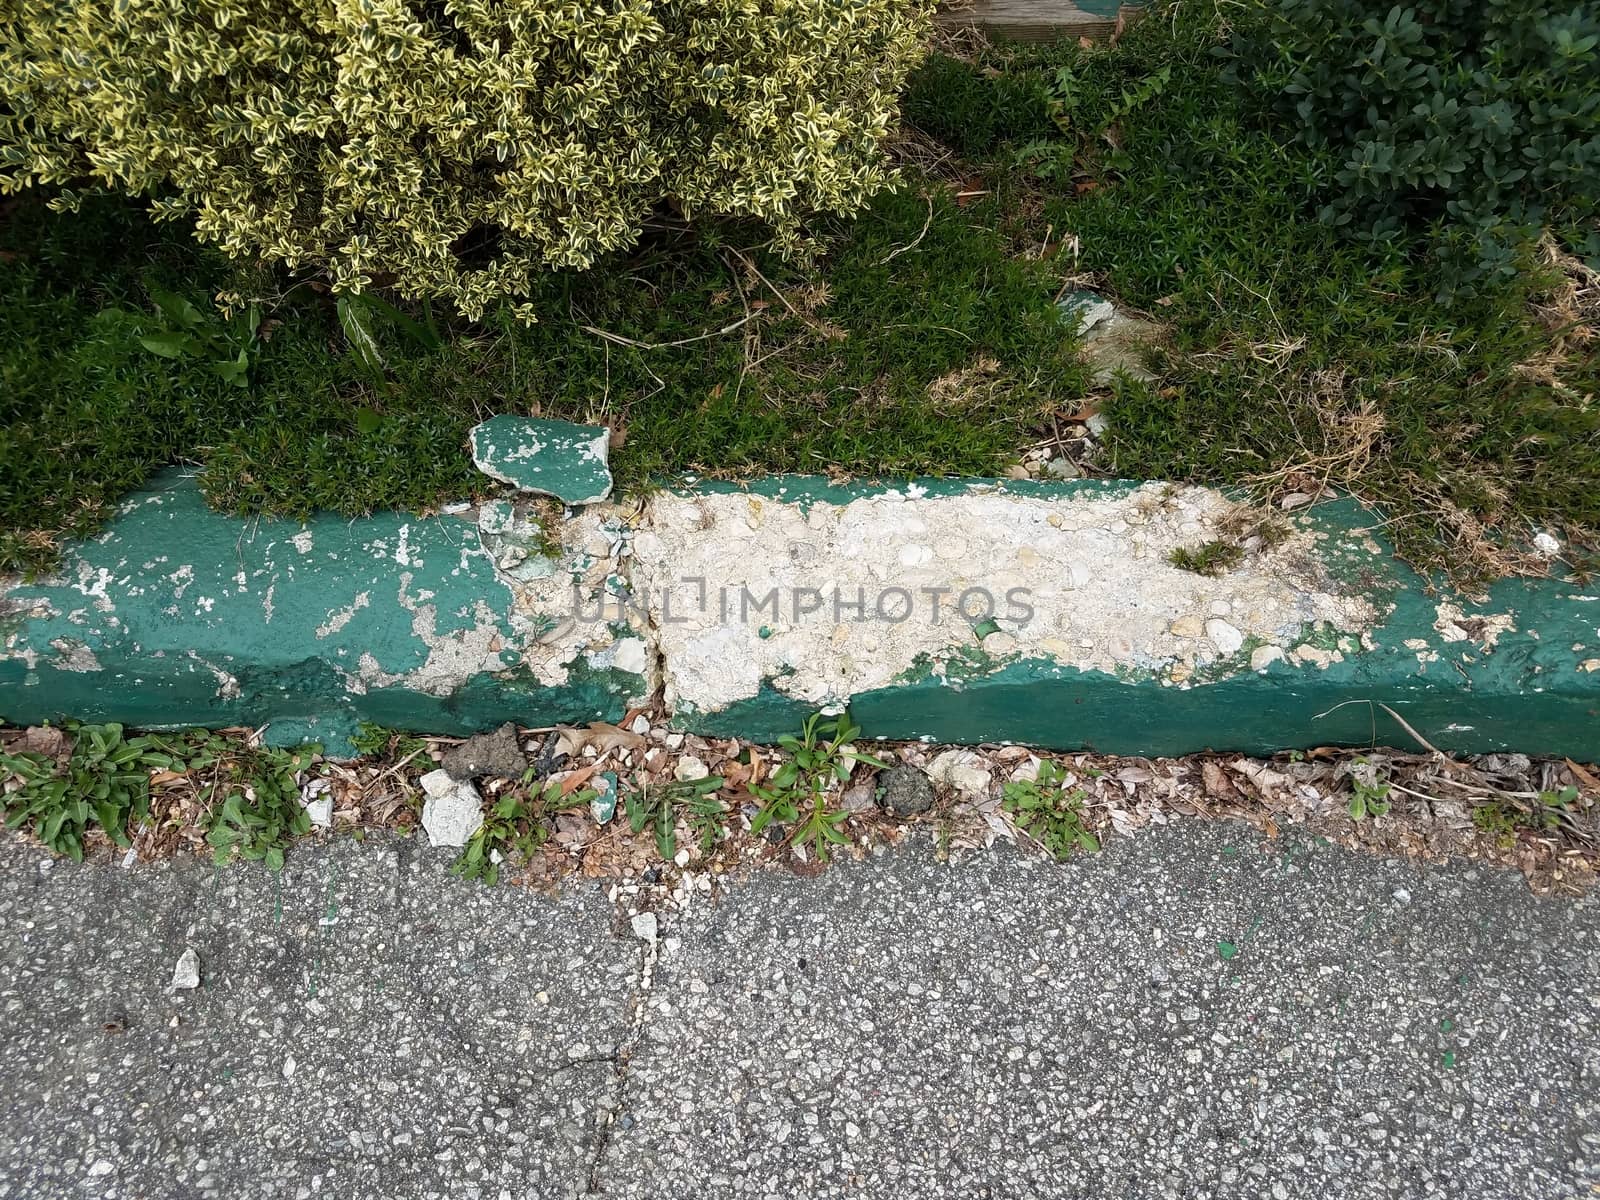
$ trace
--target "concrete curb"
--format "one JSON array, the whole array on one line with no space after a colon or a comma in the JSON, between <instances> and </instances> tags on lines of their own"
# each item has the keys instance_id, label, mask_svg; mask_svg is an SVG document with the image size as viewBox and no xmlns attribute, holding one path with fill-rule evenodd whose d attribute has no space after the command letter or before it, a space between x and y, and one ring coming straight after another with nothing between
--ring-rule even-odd
<instances>
[{"instance_id":1,"label":"concrete curb","mask_svg":"<svg viewBox=\"0 0 1600 1200\"><path fill-rule=\"evenodd\" d=\"M1430 744L1441 749L1600 756L1600 590L1554 579L1504 581L1479 601L1439 592L1392 557L1373 515L1347 499L1266 524L1215 490L1120 482L915 481L893 489L784 476L746 487L691 483L637 506L589 505L546 528L531 508L503 500L420 518L391 514L297 523L229 519L206 510L192 478L175 471L129 502L105 534L70 551L56 579L0 585L0 717L22 723L69 716L147 726L266 724L275 742L317 738L337 753L360 721L433 732L468 733L511 719L529 725L614 720L661 688L675 724L699 732L769 742L819 708L848 708L867 736L965 743L1006 741L1125 754L1170 755L1212 748L1260 753L1319 744ZM1225 544L1239 561L1211 577L1178 567L1171 554Z\"/></svg>"}]
</instances>

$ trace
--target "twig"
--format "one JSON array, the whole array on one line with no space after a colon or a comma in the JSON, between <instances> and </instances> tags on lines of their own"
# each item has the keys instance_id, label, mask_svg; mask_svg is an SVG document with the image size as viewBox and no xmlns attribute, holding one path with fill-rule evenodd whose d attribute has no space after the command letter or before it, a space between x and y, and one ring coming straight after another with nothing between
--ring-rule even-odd
<instances>
[{"instance_id":1,"label":"twig","mask_svg":"<svg viewBox=\"0 0 1600 1200\"><path fill-rule=\"evenodd\" d=\"M900 254L904 253L916 247L923 239L931 226L931 222L934 211L931 196L924 195L928 208L928 214L922 229L914 240L905 246L894 249L880 261L878 265L884 265Z\"/></svg>"},{"instance_id":2,"label":"twig","mask_svg":"<svg viewBox=\"0 0 1600 1200\"><path fill-rule=\"evenodd\" d=\"M746 266L776 297L792 315L802 319L806 319L774 284L763 275L753 261L743 252L735 248L730 248L731 252L737 256Z\"/></svg>"},{"instance_id":3,"label":"twig","mask_svg":"<svg viewBox=\"0 0 1600 1200\"><path fill-rule=\"evenodd\" d=\"M653 343L640 341L616 334L591 325L581 325L584 331L614 343L640 349L654 350L678 347L725 335L737 329L750 320L751 316L747 315L717 330L666 343Z\"/></svg>"}]
</instances>

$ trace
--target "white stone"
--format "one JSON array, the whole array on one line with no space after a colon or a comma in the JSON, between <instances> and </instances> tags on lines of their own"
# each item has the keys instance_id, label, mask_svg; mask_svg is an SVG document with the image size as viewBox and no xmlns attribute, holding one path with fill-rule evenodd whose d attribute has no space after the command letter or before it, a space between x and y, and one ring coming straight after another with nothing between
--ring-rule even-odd
<instances>
[{"instance_id":1,"label":"white stone","mask_svg":"<svg viewBox=\"0 0 1600 1200\"><path fill-rule=\"evenodd\" d=\"M1243 634L1232 624L1219 618L1213 618L1205 621L1205 631L1207 636L1222 654L1226 655L1235 653L1241 649L1245 639Z\"/></svg>"},{"instance_id":2,"label":"white stone","mask_svg":"<svg viewBox=\"0 0 1600 1200\"><path fill-rule=\"evenodd\" d=\"M1275 662L1285 661L1285 654L1280 646L1271 645L1258 647L1251 653L1250 666L1252 671L1260 673L1265 671Z\"/></svg>"},{"instance_id":3,"label":"white stone","mask_svg":"<svg viewBox=\"0 0 1600 1200\"><path fill-rule=\"evenodd\" d=\"M1091 435L1097 439L1103 437L1109 426L1109 418L1098 412L1088 417L1085 423Z\"/></svg>"},{"instance_id":4,"label":"white stone","mask_svg":"<svg viewBox=\"0 0 1600 1200\"><path fill-rule=\"evenodd\" d=\"M658 937L658 923L656 915L652 912L641 912L633 915L629 921L634 935L649 944L654 944Z\"/></svg>"},{"instance_id":5,"label":"white stone","mask_svg":"<svg viewBox=\"0 0 1600 1200\"><path fill-rule=\"evenodd\" d=\"M191 947L185 949L175 964L169 991L196 989L200 983L199 959L195 950Z\"/></svg>"},{"instance_id":6,"label":"white stone","mask_svg":"<svg viewBox=\"0 0 1600 1200\"><path fill-rule=\"evenodd\" d=\"M991 781L990 774L976 754L968 750L952 749L938 754L926 767L926 773L933 782L950 787L967 796L981 795L988 791Z\"/></svg>"},{"instance_id":7,"label":"white stone","mask_svg":"<svg viewBox=\"0 0 1600 1200\"><path fill-rule=\"evenodd\" d=\"M301 790L300 803L307 813L313 827L321 829L332 828L333 802L328 779L320 778L308 781Z\"/></svg>"},{"instance_id":8,"label":"white stone","mask_svg":"<svg viewBox=\"0 0 1600 1200\"><path fill-rule=\"evenodd\" d=\"M101 1177L110 1174L114 1169L113 1165L108 1161L104 1159L97 1159L89 1168L87 1174L91 1177Z\"/></svg>"},{"instance_id":9,"label":"white stone","mask_svg":"<svg viewBox=\"0 0 1600 1200\"><path fill-rule=\"evenodd\" d=\"M441 768L423 774L418 781L427 796L432 797L441 797L449 794L456 789L457 781Z\"/></svg>"},{"instance_id":10,"label":"white stone","mask_svg":"<svg viewBox=\"0 0 1600 1200\"><path fill-rule=\"evenodd\" d=\"M701 760L693 756L684 756L677 763L674 772L675 779L682 782L698 780L707 778L710 774L709 767Z\"/></svg>"},{"instance_id":11,"label":"white stone","mask_svg":"<svg viewBox=\"0 0 1600 1200\"><path fill-rule=\"evenodd\" d=\"M651 726L648 719L645 715L639 714L631 724L631 728L634 733L641 736L645 736L649 734Z\"/></svg>"},{"instance_id":12,"label":"white stone","mask_svg":"<svg viewBox=\"0 0 1600 1200\"><path fill-rule=\"evenodd\" d=\"M1533 537L1533 545L1536 552L1544 557L1552 557L1560 553L1562 545L1559 540L1547 532L1540 531Z\"/></svg>"},{"instance_id":13,"label":"white stone","mask_svg":"<svg viewBox=\"0 0 1600 1200\"><path fill-rule=\"evenodd\" d=\"M472 782L454 780L442 769L424 775L419 781L427 794L422 816L422 824L432 847L463 847L483 824L482 799Z\"/></svg>"}]
</instances>

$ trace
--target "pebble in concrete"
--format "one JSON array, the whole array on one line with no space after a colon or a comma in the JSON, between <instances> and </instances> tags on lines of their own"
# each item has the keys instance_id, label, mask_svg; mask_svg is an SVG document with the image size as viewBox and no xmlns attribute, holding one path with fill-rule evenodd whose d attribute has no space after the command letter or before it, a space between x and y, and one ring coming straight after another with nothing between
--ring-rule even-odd
<instances>
[{"instance_id":1,"label":"pebble in concrete","mask_svg":"<svg viewBox=\"0 0 1600 1200\"><path fill-rule=\"evenodd\" d=\"M602 502L611 494L612 480L608 464L609 431L604 427L500 414L480 424L470 432L474 463L482 472L521 490L548 495L572 505Z\"/></svg>"},{"instance_id":2,"label":"pebble in concrete","mask_svg":"<svg viewBox=\"0 0 1600 1200\"><path fill-rule=\"evenodd\" d=\"M423 809L422 824L432 846L463 847L483 824L481 796L471 782L455 780L444 768L424 774L419 781L427 797Z\"/></svg>"}]
</instances>

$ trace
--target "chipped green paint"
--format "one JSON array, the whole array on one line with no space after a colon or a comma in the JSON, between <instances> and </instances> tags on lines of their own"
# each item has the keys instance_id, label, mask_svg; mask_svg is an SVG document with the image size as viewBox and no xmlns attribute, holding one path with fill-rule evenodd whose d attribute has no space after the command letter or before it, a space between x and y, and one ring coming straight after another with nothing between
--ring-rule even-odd
<instances>
[{"instance_id":1,"label":"chipped green paint","mask_svg":"<svg viewBox=\"0 0 1600 1200\"><path fill-rule=\"evenodd\" d=\"M0 653L0 719L33 722L69 716L149 727L263 725L277 744L317 739L338 748L362 720L403 728L466 734L508 720L536 724L620 718L628 697L645 691L638 675L593 667L581 657L568 664L565 686L541 686L521 658L539 614L514 621L514 593L494 569L468 519L385 513L354 521L325 516L306 523L236 520L208 510L191 476L169 471L150 491L131 497L106 532L69 552L57 577L34 585L13 585L3 596L12 620Z\"/></svg>"},{"instance_id":2,"label":"chipped green paint","mask_svg":"<svg viewBox=\"0 0 1600 1200\"><path fill-rule=\"evenodd\" d=\"M500 414L480 424L471 431L472 454L478 469L521 490L552 496L571 505L601 502L611 494L612 480L608 465L609 431L604 427Z\"/></svg>"}]
</instances>

